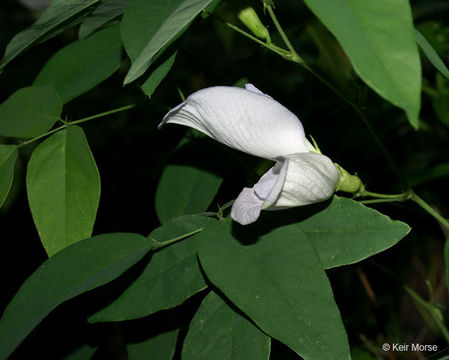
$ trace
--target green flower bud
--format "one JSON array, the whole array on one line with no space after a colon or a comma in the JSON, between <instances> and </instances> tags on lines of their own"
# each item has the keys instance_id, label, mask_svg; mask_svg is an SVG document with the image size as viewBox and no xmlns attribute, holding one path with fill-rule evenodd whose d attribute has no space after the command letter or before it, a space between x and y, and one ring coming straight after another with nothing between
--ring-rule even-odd
<instances>
[{"instance_id":1,"label":"green flower bud","mask_svg":"<svg viewBox=\"0 0 449 360\"><path fill-rule=\"evenodd\" d=\"M268 30L262 23L260 19L255 11L252 7L246 7L238 13L238 17L242 23L246 25L257 38L263 39L267 41L267 43L271 43L270 35Z\"/></svg>"},{"instance_id":2,"label":"green flower bud","mask_svg":"<svg viewBox=\"0 0 449 360\"><path fill-rule=\"evenodd\" d=\"M336 167L340 174L340 178L338 182L335 187L335 191L341 191L355 194L360 193L364 191L364 186L361 180L358 176L349 174L344 168L335 163L335 167Z\"/></svg>"}]
</instances>

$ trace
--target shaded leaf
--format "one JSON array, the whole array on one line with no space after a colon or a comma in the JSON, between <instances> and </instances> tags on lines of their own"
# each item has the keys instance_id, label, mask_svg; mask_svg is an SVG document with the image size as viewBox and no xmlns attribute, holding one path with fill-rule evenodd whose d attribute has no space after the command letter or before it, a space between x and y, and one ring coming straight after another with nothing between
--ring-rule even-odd
<instances>
[{"instance_id":1,"label":"shaded leaf","mask_svg":"<svg viewBox=\"0 0 449 360\"><path fill-rule=\"evenodd\" d=\"M143 74L150 66L158 52L168 45L180 35L193 20L212 0L175 0L171 1L159 0L148 2L138 1L132 3L125 13L123 23L122 37L127 51L132 61L132 65L127 74L124 81L125 84L132 82ZM136 33L136 29L142 26L143 20L146 24L145 33ZM131 32L137 36L132 40ZM125 24L129 24L128 28Z\"/></svg>"},{"instance_id":2,"label":"shaded leaf","mask_svg":"<svg viewBox=\"0 0 449 360\"><path fill-rule=\"evenodd\" d=\"M411 9L408 0L388 1L352 0L341 0L337 2L333 0L305 0L306 4L310 9L336 37L350 59L356 72L367 85L391 103L405 110L410 123L416 128L418 127L418 118L420 107L421 79L421 68L419 54L415 40Z\"/></svg>"},{"instance_id":3,"label":"shaded leaf","mask_svg":"<svg viewBox=\"0 0 449 360\"><path fill-rule=\"evenodd\" d=\"M78 34L80 39L84 39L112 20L113 20L122 15L125 10L131 1L132 0L103 0L93 12L81 23Z\"/></svg>"},{"instance_id":4,"label":"shaded leaf","mask_svg":"<svg viewBox=\"0 0 449 360\"><path fill-rule=\"evenodd\" d=\"M207 287L197 261L197 251L199 244L196 235L153 253L150 261L136 280L114 301L89 318L89 322L121 321L143 317L164 309L168 309L180 305L191 296ZM172 220L163 226L156 229L149 235L149 239L163 242L180 237L213 224L215 220L209 218L197 216L184 216Z\"/></svg>"},{"instance_id":5,"label":"shaded leaf","mask_svg":"<svg viewBox=\"0 0 449 360\"><path fill-rule=\"evenodd\" d=\"M186 214L196 214L206 210L215 196L222 182L222 177L204 170L186 165L167 165L164 169L156 191L155 204L157 215L162 224L175 217Z\"/></svg>"},{"instance_id":6,"label":"shaded leaf","mask_svg":"<svg viewBox=\"0 0 449 360\"><path fill-rule=\"evenodd\" d=\"M231 235L231 221L220 221L206 228L198 236L201 242L199 253L200 262L209 280L223 292L225 296L261 328L265 333L287 345L305 359L350 359L348 340L338 309L334 301L331 287L315 250L303 232L294 225L277 228L268 233L262 234L255 232L252 238L238 235L240 229L247 231L240 226L234 225L233 232L240 240ZM247 245L241 244L243 240Z\"/></svg>"},{"instance_id":7,"label":"shaded leaf","mask_svg":"<svg viewBox=\"0 0 449 360\"><path fill-rule=\"evenodd\" d=\"M51 256L69 245L86 238L90 236L94 223L100 195L100 180L97 168L83 131L80 127L70 125L67 129L57 132L40 144L33 153L29 162L26 180L28 199L33 218L43 244L49 256Z\"/></svg>"},{"instance_id":8,"label":"shaded leaf","mask_svg":"<svg viewBox=\"0 0 449 360\"><path fill-rule=\"evenodd\" d=\"M95 348L88 345L83 345L68 355L64 357L64 360L86 360L91 359L94 354L98 349L99 348Z\"/></svg>"},{"instance_id":9,"label":"shaded leaf","mask_svg":"<svg viewBox=\"0 0 449 360\"><path fill-rule=\"evenodd\" d=\"M120 29L118 24L114 26L100 31L85 40L73 42L54 54L42 69L34 81L34 85L53 85L56 89L65 103L93 88L114 73L119 67L121 63L121 48Z\"/></svg>"},{"instance_id":10,"label":"shaded leaf","mask_svg":"<svg viewBox=\"0 0 449 360\"><path fill-rule=\"evenodd\" d=\"M175 352L178 334L178 329L176 329L171 331L159 334L147 340L137 343L127 345L128 360L171 360Z\"/></svg>"},{"instance_id":11,"label":"shaded leaf","mask_svg":"<svg viewBox=\"0 0 449 360\"><path fill-rule=\"evenodd\" d=\"M148 240L137 234L103 234L77 243L63 250L43 263L24 283L7 307L0 319L0 359L6 359L39 322L60 304L76 296L112 281L137 262L150 250L151 244Z\"/></svg>"},{"instance_id":12,"label":"shaded leaf","mask_svg":"<svg viewBox=\"0 0 449 360\"><path fill-rule=\"evenodd\" d=\"M0 144L0 208L6 199L12 184L14 173L14 168L15 164L18 154L18 150L16 146L12 145L6 145Z\"/></svg>"},{"instance_id":13,"label":"shaded leaf","mask_svg":"<svg viewBox=\"0 0 449 360\"><path fill-rule=\"evenodd\" d=\"M420 32L415 28L415 37L418 44L428 59L437 70L449 80L449 70L439 56L432 46Z\"/></svg>"},{"instance_id":14,"label":"shaded leaf","mask_svg":"<svg viewBox=\"0 0 449 360\"><path fill-rule=\"evenodd\" d=\"M201 360L218 359L241 360L268 360L270 356L270 350L271 340L253 324L242 315L230 308L230 306L214 292L210 292L202 302L189 327L189 330L183 344L182 355L182 360Z\"/></svg>"},{"instance_id":15,"label":"shaded leaf","mask_svg":"<svg viewBox=\"0 0 449 360\"><path fill-rule=\"evenodd\" d=\"M9 43L6 48L4 56L0 64L0 70L5 67L8 63L27 49L38 42L45 40L57 34L67 26L72 26L74 21L83 15L87 9L101 0L53 0L49 6L41 16L33 25L17 34Z\"/></svg>"},{"instance_id":16,"label":"shaded leaf","mask_svg":"<svg viewBox=\"0 0 449 360\"><path fill-rule=\"evenodd\" d=\"M4 102L0 106L0 135L11 137L31 138L43 134L51 128L60 117L62 109L62 103L60 98L53 86L32 86L19 89L14 93Z\"/></svg>"},{"instance_id":17,"label":"shaded leaf","mask_svg":"<svg viewBox=\"0 0 449 360\"><path fill-rule=\"evenodd\" d=\"M175 60L178 51L174 51L174 52L164 59L160 58L162 60L160 63L156 62L152 65L155 67L148 78L141 87L143 91L147 96L151 96L156 89L169 72Z\"/></svg>"}]
</instances>

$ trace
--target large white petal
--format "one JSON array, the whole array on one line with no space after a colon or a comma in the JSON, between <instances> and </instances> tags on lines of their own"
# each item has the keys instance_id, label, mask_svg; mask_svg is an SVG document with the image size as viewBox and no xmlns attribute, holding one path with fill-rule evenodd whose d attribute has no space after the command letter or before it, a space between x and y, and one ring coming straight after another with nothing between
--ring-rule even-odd
<instances>
[{"instance_id":1,"label":"large white petal","mask_svg":"<svg viewBox=\"0 0 449 360\"><path fill-rule=\"evenodd\" d=\"M218 86L199 90L188 97L185 102L172 109L164 118L160 126L166 123L176 123L194 128L222 143L233 148L262 158L271 159L293 153L308 152L306 140L301 122L295 115L282 105L250 84L245 88Z\"/></svg>"}]
</instances>

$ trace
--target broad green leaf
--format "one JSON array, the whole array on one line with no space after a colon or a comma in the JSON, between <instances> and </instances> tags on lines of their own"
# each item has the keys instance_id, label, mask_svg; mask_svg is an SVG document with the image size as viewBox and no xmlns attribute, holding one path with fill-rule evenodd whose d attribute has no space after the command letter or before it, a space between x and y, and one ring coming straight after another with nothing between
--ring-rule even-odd
<instances>
[{"instance_id":1,"label":"broad green leaf","mask_svg":"<svg viewBox=\"0 0 449 360\"><path fill-rule=\"evenodd\" d=\"M6 359L31 331L54 309L62 303L78 295L112 281L140 260L151 248L151 243L143 237L137 234L118 234L103 234L77 243L63 250L43 263L23 284L5 310L0 320L0 359Z\"/></svg>"},{"instance_id":2,"label":"broad green leaf","mask_svg":"<svg viewBox=\"0 0 449 360\"><path fill-rule=\"evenodd\" d=\"M125 10L131 1L132 0L103 0L93 12L85 19L83 21L80 26L78 35L80 39L84 39L111 21L117 18L124 13Z\"/></svg>"},{"instance_id":3,"label":"broad green leaf","mask_svg":"<svg viewBox=\"0 0 449 360\"><path fill-rule=\"evenodd\" d=\"M32 86L19 89L14 93L4 102L0 106L0 135L10 137L15 137L28 138L37 136L42 134L50 129L60 117L62 109L62 103L60 98L53 86Z\"/></svg>"},{"instance_id":4,"label":"broad green leaf","mask_svg":"<svg viewBox=\"0 0 449 360\"><path fill-rule=\"evenodd\" d=\"M83 131L80 127L70 125L67 129L57 132L40 144L33 153L29 162L26 180L28 199L33 218L43 244L49 256L78 241L90 237L94 223L100 195L100 180L97 168Z\"/></svg>"},{"instance_id":5,"label":"broad green leaf","mask_svg":"<svg viewBox=\"0 0 449 360\"><path fill-rule=\"evenodd\" d=\"M432 46L420 32L415 28L415 37L418 44L428 59L437 70L449 80L449 70L439 56Z\"/></svg>"},{"instance_id":6,"label":"broad green leaf","mask_svg":"<svg viewBox=\"0 0 449 360\"><path fill-rule=\"evenodd\" d=\"M330 268L355 263L391 247L408 234L411 228L401 221L395 221L375 210L367 207L351 199L334 197L329 206L314 215L303 220L298 225L304 232L319 254L320 260L324 268Z\"/></svg>"},{"instance_id":7,"label":"broad green leaf","mask_svg":"<svg viewBox=\"0 0 449 360\"><path fill-rule=\"evenodd\" d=\"M151 73L147 80L145 81L141 87L143 91L147 96L151 96L162 81L166 76L170 70L173 65L175 58L177 54L177 51L175 51L167 57L162 56L151 66L155 68ZM161 60L161 62L158 61Z\"/></svg>"},{"instance_id":8,"label":"broad green leaf","mask_svg":"<svg viewBox=\"0 0 449 360\"><path fill-rule=\"evenodd\" d=\"M418 127L418 118L420 107L421 79L421 68L419 55L415 39L410 5L408 0L386 1L356 0L305 0L306 4L310 9L336 37L350 59L356 72L367 85L391 103L405 110L410 123L416 128Z\"/></svg>"},{"instance_id":9,"label":"broad green leaf","mask_svg":"<svg viewBox=\"0 0 449 360\"><path fill-rule=\"evenodd\" d=\"M93 88L114 73L119 67L121 63L121 42L119 24L96 33L87 39L73 42L54 54L42 69L34 81L34 85L53 85L56 89L65 103Z\"/></svg>"},{"instance_id":10,"label":"broad green leaf","mask_svg":"<svg viewBox=\"0 0 449 360\"><path fill-rule=\"evenodd\" d=\"M226 297L241 310L260 328L268 335L284 343L305 359L336 359L341 360L350 358L347 336L326 275L318 256L306 235L295 225L279 227L267 233L258 231L257 227L243 227L235 225L231 232L231 221L220 221L204 229L198 236L201 242L199 257L202 267L210 281L223 292Z\"/></svg>"},{"instance_id":11,"label":"broad green leaf","mask_svg":"<svg viewBox=\"0 0 449 360\"><path fill-rule=\"evenodd\" d=\"M6 199L12 184L14 173L14 168L15 164L18 154L18 150L16 146L12 145L6 145L0 144L0 208Z\"/></svg>"},{"instance_id":12,"label":"broad green leaf","mask_svg":"<svg viewBox=\"0 0 449 360\"><path fill-rule=\"evenodd\" d=\"M127 84L133 81L139 77L148 69L157 53L180 35L193 20L212 0L175 0L171 1L157 0L150 2L138 0L131 4L125 13L123 23L122 37L124 41L125 47L132 61L132 64L125 78L124 83ZM130 33L135 32L137 28L142 26L142 21L147 25L145 33L137 33L135 41L131 41L134 46L130 46ZM129 24L135 20L135 26L125 27L125 24ZM130 54L138 48L138 53L136 57ZM138 42L140 46L136 46L133 44ZM151 34L149 38L147 34Z\"/></svg>"},{"instance_id":13,"label":"broad green leaf","mask_svg":"<svg viewBox=\"0 0 449 360\"><path fill-rule=\"evenodd\" d=\"M196 235L162 249L153 254L150 261L136 280L113 302L89 318L89 322L119 321L140 318L164 309L168 309L180 305L191 296L207 287L197 261L197 251L199 244ZM149 239L161 242L168 241L204 228L214 223L213 219L197 216L184 216L173 220L155 230L149 235Z\"/></svg>"},{"instance_id":14,"label":"broad green leaf","mask_svg":"<svg viewBox=\"0 0 449 360\"><path fill-rule=\"evenodd\" d=\"M182 360L201 360L218 359L241 360L268 360L270 356L271 339L262 332L246 318L234 310L222 299L216 293L212 292L206 296L197 312L193 318L183 345L182 356Z\"/></svg>"},{"instance_id":15,"label":"broad green leaf","mask_svg":"<svg viewBox=\"0 0 449 360\"><path fill-rule=\"evenodd\" d=\"M206 210L215 196L222 182L222 177L204 170L185 165L167 165L163 172L158 186L156 191L155 204L157 215L162 224L175 217L186 214L196 214Z\"/></svg>"},{"instance_id":16,"label":"broad green leaf","mask_svg":"<svg viewBox=\"0 0 449 360\"><path fill-rule=\"evenodd\" d=\"M178 329L176 329L171 331L159 334L149 339L139 343L131 344L127 345L128 360L171 360L175 352L178 334Z\"/></svg>"},{"instance_id":17,"label":"broad green leaf","mask_svg":"<svg viewBox=\"0 0 449 360\"><path fill-rule=\"evenodd\" d=\"M6 66L9 62L33 45L54 36L67 26L73 25L73 22L84 14L86 10L101 0L52 0L50 5L41 16L33 25L17 34L9 43L6 48L4 56L0 64L0 70Z\"/></svg>"}]
</instances>

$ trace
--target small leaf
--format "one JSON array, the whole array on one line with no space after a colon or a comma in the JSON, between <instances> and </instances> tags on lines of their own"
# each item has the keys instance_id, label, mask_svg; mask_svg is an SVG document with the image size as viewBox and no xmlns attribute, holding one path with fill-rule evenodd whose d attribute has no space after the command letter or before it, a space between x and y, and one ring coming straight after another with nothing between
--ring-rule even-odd
<instances>
[{"instance_id":1,"label":"small leaf","mask_svg":"<svg viewBox=\"0 0 449 360\"><path fill-rule=\"evenodd\" d=\"M222 182L222 177L204 170L185 165L167 165L163 172L158 186L156 192L155 203L157 215L162 224L173 218L181 215L190 214L197 214L206 210L215 196Z\"/></svg>"},{"instance_id":2,"label":"small leaf","mask_svg":"<svg viewBox=\"0 0 449 360\"><path fill-rule=\"evenodd\" d=\"M234 310L214 292L210 292L202 302L189 327L189 329L183 345L182 354L182 360L201 360L218 359L241 360L268 360L270 356L271 339L243 316Z\"/></svg>"},{"instance_id":3,"label":"small leaf","mask_svg":"<svg viewBox=\"0 0 449 360\"><path fill-rule=\"evenodd\" d=\"M145 81L141 87L143 91L147 96L151 96L156 89L168 73L173 65L175 58L177 54L177 51L175 51L171 54L165 58L165 54L156 61L152 66L154 69L151 73L147 80Z\"/></svg>"},{"instance_id":4,"label":"small leaf","mask_svg":"<svg viewBox=\"0 0 449 360\"><path fill-rule=\"evenodd\" d=\"M112 281L140 260L151 248L151 243L143 237L137 234L118 234L105 234L90 238L68 247L46 261L26 280L5 310L0 320L0 359L6 359L31 331L54 309L62 303L78 295Z\"/></svg>"},{"instance_id":5,"label":"small leaf","mask_svg":"<svg viewBox=\"0 0 449 360\"><path fill-rule=\"evenodd\" d=\"M122 15L125 10L131 1L132 0L103 0L97 7L81 24L80 26L78 35L80 39L84 39L93 33L106 24Z\"/></svg>"},{"instance_id":6,"label":"small leaf","mask_svg":"<svg viewBox=\"0 0 449 360\"><path fill-rule=\"evenodd\" d=\"M146 40L142 50L140 50L137 57L130 54L126 33L125 27L122 31L122 37L124 41L125 47L132 60L132 64L124 80L124 84L128 84L142 75L150 66L158 52L179 36L194 19L212 0L176 0L169 2L161 0L149 2L144 6L143 1L137 2L133 2L125 13L124 20L124 24L132 22L131 15L126 15L132 12L136 17L137 26L130 29L135 31L135 28L144 21L147 25L153 23L151 28L147 26L146 34L137 34L135 42L143 43L142 40ZM145 17L143 13L150 10L150 17ZM139 13L132 9L141 10ZM140 49L140 46L135 47Z\"/></svg>"},{"instance_id":7,"label":"small leaf","mask_svg":"<svg viewBox=\"0 0 449 360\"><path fill-rule=\"evenodd\" d=\"M31 138L43 134L51 128L60 117L62 109L62 103L60 97L52 86L31 86L20 89L11 95L5 102L0 105L0 135L10 137Z\"/></svg>"},{"instance_id":8,"label":"small leaf","mask_svg":"<svg viewBox=\"0 0 449 360\"><path fill-rule=\"evenodd\" d=\"M119 67L121 63L121 42L119 25L114 26L100 31L85 40L73 42L54 54L42 69L34 81L34 85L53 85L56 89L65 103L93 88L114 73Z\"/></svg>"},{"instance_id":9,"label":"small leaf","mask_svg":"<svg viewBox=\"0 0 449 360\"><path fill-rule=\"evenodd\" d=\"M341 360L350 358L348 340L338 309L335 303L330 285L316 252L304 233L295 225L279 227L267 233L258 231L256 227L231 226L231 221L219 221L203 230L198 236L201 245L199 251L199 257L202 267L210 281L235 305L241 310L260 328L268 335L284 343L305 359L336 359Z\"/></svg>"},{"instance_id":10,"label":"small leaf","mask_svg":"<svg viewBox=\"0 0 449 360\"><path fill-rule=\"evenodd\" d=\"M18 154L18 150L16 146L12 145L6 145L0 144L0 208L6 199L12 184L14 172L14 168L15 164Z\"/></svg>"},{"instance_id":11,"label":"small leaf","mask_svg":"<svg viewBox=\"0 0 449 360\"><path fill-rule=\"evenodd\" d=\"M101 0L52 0L50 5L36 22L30 27L18 33L9 43L6 48L4 56L0 64L0 70L6 66L9 62L36 43L41 42L54 36L67 27L74 25L75 20L79 19L85 12L90 7Z\"/></svg>"},{"instance_id":12,"label":"small leaf","mask_svg":"<svg viewBox=\"0 0 449 360\"><path fill-rule=\"evenodd\" d=\"M33 218L43 244L49 256L78 241L90 237L94 223L100 195L100 180L97 168L83 131L80 127L70 125L67 129L57 132L40 144L33 153L29 162L26 180L29 203Z\"/></svg>"},{"instance_id":13,"label":"small leaf","mask_svg":"<svg viewBox=\"0 0 449 360\"><path fill-rule=\"evenodd\" d=\"M178 335L178 329L176 329L171 331L159 334L147 340L137 343L127 345L128 360L171 360L175 352Z\"/></svg>"},{"instance_id":14,"label":"small leaf","mask_svg":"<svg viewBox=\"0 0 449 360\"><path fill-rule=\"evenodd\" d=\"M143 317L164 309L168 309L180 305L191 296L207 287L197 261L197 251L199 244L195 235L154 253L150 261L136 280L113 302L89 318L89 322L121 321ZM177 238L213 224L215 220L209 218L197 216L184 216L172 220L163 226L156 229L149 235L149 239L162 242Z\"/></svg>"},{"instance_id":15,"label":"small leaf","mask_svg":"<svg viewBox=\"0 0 449 360\"><path fill-rule=\"evenodd\" d=\"M439 56L432 46L420 32L415 28L415 38L418 44L428 59L437 70L449 80L449 70Z\"/></svg>"},{"instance_id":16,"label":"small leaf","mask_svg":"<svg viewBox=\"0 0 449 360\"><path fill-rule=\"evenodd\" d=\"M392 104L404 109L412 126L418 128L418 118L420 107L421 81L421 68L419 55L414 35L412 16L409 0L385 1L357 0L342 0L336 4L334 0L305 0L306 4L310 9L336 37L350 59L356 72L366 84Z\"/></svg>"}]
</instances>

